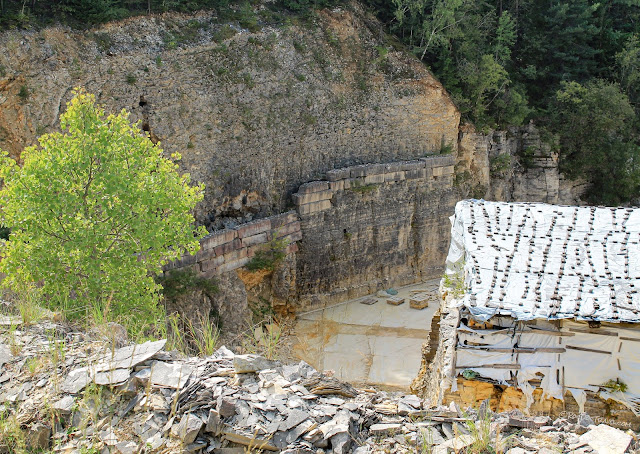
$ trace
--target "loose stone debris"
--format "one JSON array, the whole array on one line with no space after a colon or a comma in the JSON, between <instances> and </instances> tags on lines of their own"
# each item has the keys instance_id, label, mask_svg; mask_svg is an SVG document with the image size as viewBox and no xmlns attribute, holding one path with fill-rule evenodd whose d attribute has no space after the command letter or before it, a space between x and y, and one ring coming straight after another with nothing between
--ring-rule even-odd
<instances>
[{"instance_id":1,"label":"loose stone debris","mask_svg":"<svg viewBox=\"0 0 640 454\"><path fill-rule=\"evenodd\" d=\"M0 339L2 387L0 391L0 412L14 416L27 434L26 442L30 448L64 453L87 452L134 454L145 452L207 453L278 452L289 454L310 453L474 453L489 449L510 454L571 452L582 453L611 453L640 452L638 434L594 422L587 414L579 415L575 423L565 419L552 420L546 416L526 416L517 410L501 414L492 413L487 400L477 409L462 410L455 404L433 408L415 395L355 388L315 369L306 363L284 364L254 355L237 355L223 346L207 358L184 357L174 352L164 351L165 341L113 348L103 341L50 322L24 329L5 332ZM6 440L0 438L0 452L10 452Z\"/></svg>"}]
</instances>

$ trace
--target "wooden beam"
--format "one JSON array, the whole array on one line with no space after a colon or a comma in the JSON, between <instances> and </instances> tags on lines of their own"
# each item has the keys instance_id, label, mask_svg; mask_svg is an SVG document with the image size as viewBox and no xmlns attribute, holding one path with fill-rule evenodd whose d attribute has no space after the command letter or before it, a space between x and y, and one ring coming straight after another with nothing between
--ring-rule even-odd
<instances>
[{"instance_id":1,"label":"wooden beam","mask_svg":"<svg viewBox=\"0 0 640 454\"><path fill-rule=\"evenodd\" d=\"M541 334L555 336L567 337L571 337L575 336L575 333L564 331L555 331L536 328L530 327L530 329L525 330L517 332L522 334L526 333L527 334Z\"/></svg>"},{"instance_id":2,"label":"wooden beam","mask_svg":"<svg viewBox=\"0 0 640 454\"><path fill-rule=\"evenodd\" d=\"M591 329L587 328L569 328L569 331L577 333L583 333L608 336L617 337L618 337L618 333L614 331L600 329L600 328Z\"/></svg>"},{"instance_id":3,"label":"wooden beam","mask_svg":"<svg viewBox=\"0 0 640 454\"><path fill-rule=\"evenodd\" d=\"M611 352L604 351L593 349L586 348L582 347L570 346L566 346L567 349L569 349L581 351L604 354L611 355Z\"/></svg>"},{"instance_id":4,"label":"wooden beam","mask_svg":"<svg viewBox=\"0 0 640 454\"><path fill-rule=\"evenodd\" d=\"M491 352L520 353L564 353L566 352L565 348L528 348L524 347L512 348L485 347L478 347L465 345L461 345L456 347L458 349L471 350L475 350Z\"/></svg>"},{"instance_id":5,"label":"wooden beam","mask_svg":"<svg viewBox=\"0 0 640 454\"><path fill-rule=\"evenodd\" d=\"M484 365L461 366L456 366L456 369L462 369L460 370L468 369L481 368L504 369L513 369L518 370L521 368L520 364L486 364ZM539 367L543 367L545 366L541 366Z\"/></svg>"}]
</instances>

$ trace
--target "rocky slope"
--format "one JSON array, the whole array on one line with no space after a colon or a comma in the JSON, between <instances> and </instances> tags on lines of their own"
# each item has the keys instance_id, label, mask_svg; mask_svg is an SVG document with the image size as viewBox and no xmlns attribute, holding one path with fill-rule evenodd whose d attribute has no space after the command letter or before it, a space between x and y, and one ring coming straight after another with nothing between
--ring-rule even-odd
<instances>
[{"instance_id":1,"label":"rocky slope","mask_svg":"<svg viewBox=\"0 0 640 454\"><path fill-rule=\"evenodd\" d=\"M112 335L119 330L111 325L107 339L90 335L50 321L29 327L18 327L19 319L2 317L5 329L0 332L0 371L2 416L0 420L0 452L20 452L24 448L60 452L91 452L133 454L141 452L192 452L235 453L264 451L288 453L392 453L505 452L511 454L567 452L638 452L637 435L604 425L597 425L585 414L572 422L567 419L552 421L547 416L525 417L520 413L495 414L488 410L488 401L478 409L434 408L416 396L355 388L316 370L304 363L286 365L254 355L237 355L223 346L207 358L186 357L163 350L165 340L127 345L125 338Z\"/></svg>"}]
</instances>

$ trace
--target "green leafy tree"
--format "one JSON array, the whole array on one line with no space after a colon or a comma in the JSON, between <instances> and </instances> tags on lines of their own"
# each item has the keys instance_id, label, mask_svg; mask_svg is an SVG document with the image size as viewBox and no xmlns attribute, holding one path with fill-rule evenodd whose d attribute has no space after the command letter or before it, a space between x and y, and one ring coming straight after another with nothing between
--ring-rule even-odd
<instances>
[{"instance_id":1,"label":"green leafy tree","mask_svg":"<svg viewBox=\"0 0 640 454\"><path fill-rule=\"evenodd\" d=\"M633 130L634 110L627 97L617 84L601 80L594 80L582 85L576 82L563 83L561 90L557 91L553 115L553 124L560 137L561 168L569 177L585 177L591 184L589 196L591 202L613 205L627 201L639 195L640 181L640 148L633 140Z\"/></svg>"},{"instance_id":2,"label":"green leafy tree","mask_svg":"<svg viewBox=\"0 0 640 454\"><path fill-rule=\"evenodd\" d=\"M147 332L157 323L164 324L162 308L159 304L159 286L153 278L163 264L187 252L193 254L198 248L198 237L204 234L203 228L194 229L192 209L203 196L203 185L189 186L189 175L179 176L175 162L163 157L163 151L142 134L137 125L131 125L126 111L106 116L103 110L96 106L94 96L78 90L60 118L62 133L45 134L39 138L39 145L25 148L21 155L22 167L3 153L0 171L4 184L0 192L2 223L11 226L10 239L3 244L0 271L7 274L3 284L10 287L28 283L39 283L49 305L64 312L70 318L83 318L87 321L113 320L125 324L133 335Z\"/></svg>"},{"instance_id":3,"label":"green leafy tree","mask_svg":"<svg viewBox=\"0 0 640 454\"><path fill-rule=\"evenodd\" d=\"M636 109L640 109L640 35L632 35L625 44L624 48L620 52L616 54L616 61L619 71L619 77L621 85L629 97L636 105Z\"/></svg>"}]
</instances>

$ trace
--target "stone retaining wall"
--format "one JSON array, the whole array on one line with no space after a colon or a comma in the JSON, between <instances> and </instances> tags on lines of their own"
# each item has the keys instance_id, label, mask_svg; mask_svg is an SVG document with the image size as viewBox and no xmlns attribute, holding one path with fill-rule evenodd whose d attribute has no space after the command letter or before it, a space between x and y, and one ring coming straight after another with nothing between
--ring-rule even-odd
<instances>
[{"instance_id":1,"label":"stone retaining wall","mask_svg":"<svg viewBox=\"0 0 640 454\"><path fill-rule=\"evenodd\" d=\"M286 213L273 216L240 225L233 229L227 229L216 231L203 238L200 242L200 250L194 255L186 255L181 259L171 263L165 267L165 271L182 268L193 267L195 271L208 276L219 274L239 268L247 264L259 249L276 237L278 239L285 238L289 243L284 252L293 253L297 251L297 243L302 237L301 226L296 212L291 211Z\"/></svg>"},{"instance_id":2,"label":"stone retaining wall","mask_svg":"<svg viewBox=\"0 0 640 454\"><path fill-rule=\"evenodd\" d=\"M453 187L454 155L437 155L410 161L363 165L327 171L325 181L315 181L301 185L293 196L301 221L303 235L297 255L297 288L299 308L312 308L372 293L383 288L404 285L439 276L446 257L450 226L448 218L453 212L456 199Z\"/></svg>"},{"instance_id":3,"label":"stone retaining wall","mask_svg":"<svg viewBox=\"0 0 640 454\"><path fill-rule=\"evenodd\" d=\"M296 310L340 302L385 288L413 283L440 275L448 249L449 217L453 212L456 200L453 188L454 155L437 155L421 159L383 164L360 165L327 171L326 180L304 183L292 197L297 211L261 219L229 229L214 232L201 240L201 250L194 256L187 256L167 266L165 270L190 267L206 276L218 275L245 266L256 252L274 237L288 239L287 253L296 253L296 264L294 269L295 297L291 300Z\"/></svg>"}]
</instances>

